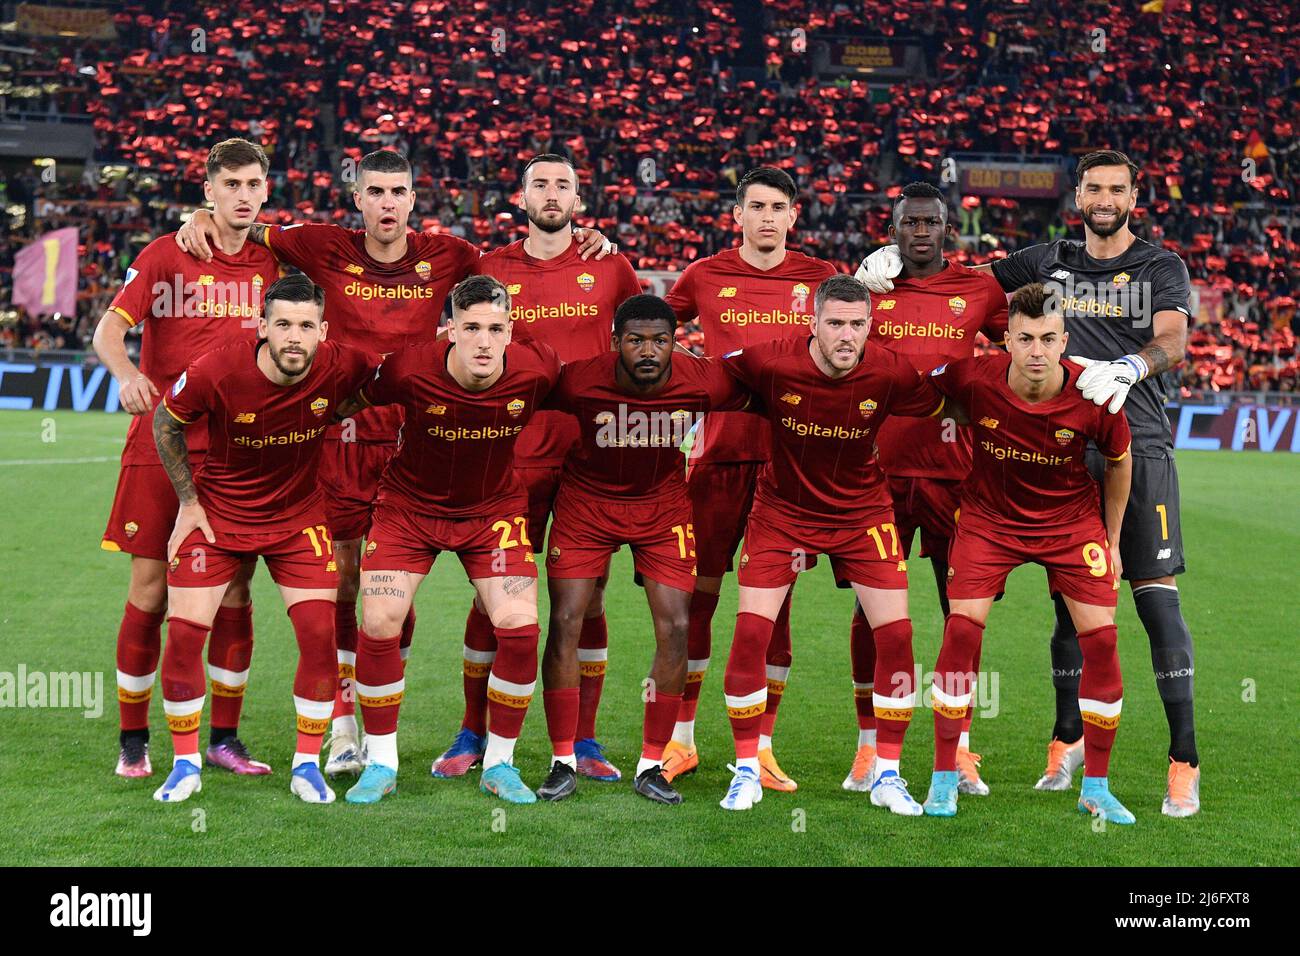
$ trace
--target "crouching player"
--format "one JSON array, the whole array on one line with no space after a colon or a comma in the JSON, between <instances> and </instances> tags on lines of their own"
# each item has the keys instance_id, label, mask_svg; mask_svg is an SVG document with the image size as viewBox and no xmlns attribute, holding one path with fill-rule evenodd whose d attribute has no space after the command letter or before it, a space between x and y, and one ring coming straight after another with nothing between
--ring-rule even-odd
<instances>
[{"instance_id":1,"label":"crouching player","mask_svg":"<svg viewBox=\"0 0 1300 956\"><path fill-rule=\"evenodd\" d=\"M556 802L576 790L575 740L579 715L579 645L585 610L613 552L626 543L632 548L635 568L643 577L657 643L644 715L643 745L633 784L636 793L656 802L675 805L683 799L663 776L662 762L685 690L690 601L697 573L692 519L679 448L693 425L706 411L743 409L749 396L716 362L687 355L673 362L676 315L667 302L652 295L635 295L619 305L613 321L612 352L566 365L546 405L575 415L580 430L581 446L566 462L557 497L547 559L551 617L543 663L544 705L554 754L550 773L537 796Z\"/></svg>"},{"instance_id":2,"label":"crouching player","mask_svg":"<svg viewBox=\"0 0 1300 956\"><path fill-rule=\"evenodd\" d=\"M515 804L537 801L512 764L514 749L536 682L538 636L536 568L527 527L527 494L512 463L516 439L560 376L560 360L549 346L531 342L511 345L510 297L503 283L480 274L463 280L452 291L452 319L447 339L405 347L390 354L345 411L372 405L400 404L405 412L404 442L380 481L377 503L361 566L362 620L356 663L356 688L368 742L368 766L345 797L351 803L375 803L397 788L397 723L404 692L404 668L398 641L416 592L441 551L457 554L494 629L497 649L488 678L488 722L480 788Z\"/></svg>"},{"instance_id":3,"label":"crouching player","mask_svg":"<svg viewBox=\"0 0 1300 956\"><path fill-rule=\"evenodd\" d=\"M277 280L267 291L256 343L242 343L212 351L190 365L159 404L152 423L157 450L181 504L168 547L168 632L162 666L164 708L174 745L174 768L153 798L178 803L201 789L198 735L205 694L202 649L226 589L244 562L262 555L283 596L300 650L293 691L297 717L297 745L292 759L291 792L308 803L331 803L335 797L318 769L320 748L332 711L336 678L334 624L337 575L317 472L329 416L375 369L364 352L325 340L324 291L300 274ZM184 427L206 415L210 448L196 480L189 465Z\"/></svg>"},{"instance_id":4,"label":"crouching player","mask_svg":"<svg viewBox=\"0 0 1300 956\"><path fill-rule=\"evenodd\" d=\"M866 287L853 277L837 275L822 281L815 294L810 336L752 346L724 357L724 367L754 393L771 421L773 455L759 475L738 572L739 612L724 681L724 694L734 736L737 760L732 781L720 806L741 811L762 799L758 753L760 723L767 697L764 660L779 610L798 573L813 566L819 553L828 555L837 580L850 582L876 638L874 709L877 721L877 756L871 786L871 802L902 815L921 815L921 806L910 796L898 772L903 740L914 706L912 629L908 614L906 564L901 553L886 479L874 460L874 437L881 423L891 415L922 417L939 413L944 404L937 390L902 357L867 339L870 309Z\"/></svg>"},{"instance_id":5,"label":"crouching player","mask_svg":"<svg viewBox=\"0 0 1300 956\"><path fill-rule=\"evenodd\" d=\"M1061 358L1069 341L1062 316L1047 307L1048 294L1041 283L1018 289L1009 305L1008 354L976 357L948 364L930 373L934 385L964 410L975 432L973 469L964 489L955 538L950 552L948 594L950 604L933 687L936 751L932 783L924 808L927 815L952 816L957 811L958 779L956 757L963 716L971 701L972 673L988 614L1012 569L1030 562L1045 566L1051 591L1063 597L1076 628L1083 657L1079 700L1084 724L1084 780L1078 808L1119 824L1133 824L1134 817L1108 790L1108 762L1121 712L1122 686L1114 621L1120 569L1119 538L1131 482L1130 431L1124 414L1108 414L1073 387L1083 367ZM1104 524L1097 486L1086 468L1085 452L1091 440L1107 459L1104 476Z\"/></svg>"}]
</instances>

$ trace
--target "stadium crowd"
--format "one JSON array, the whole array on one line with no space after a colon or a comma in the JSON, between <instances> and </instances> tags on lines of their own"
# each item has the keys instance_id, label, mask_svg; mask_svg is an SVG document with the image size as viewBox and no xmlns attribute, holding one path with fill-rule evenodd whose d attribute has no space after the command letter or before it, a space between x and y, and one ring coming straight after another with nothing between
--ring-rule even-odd
<instances>
[{"instance_id":1,"label":"stadium crowd","mask_svg":"<svg viewBox=\"0 0 1300 956\"><path fill-rule=\"evenodd\" d=\"M1124 150L1143 167L1143 199L1134 232L1180 253L1194 278L1221 296L1221 313L1193 330L1183 390L1296 390L1300 237L1293 225L1300 180L1300 34L1288 27L1285 7L1256 0L1157 0L1140 8L969 0L948 3L700 0L685 6L634 0L577 0L547 8L520 0L438 0L260 4L239 0L226 4L136 3L115 14L116 42L42 38L37 53L3 53L0 111L93 120L96 155L81 177L42 182L37 168L7 177L0 203L8 221L0 234L0 296L8 303L14 253L36 233L75 224L81 231L81 274L77 316L39 320L15 310L0 321L0 346L82 349L135 253L198 202L206 149L224 135L244 135L264 143L272 160L271 207L281 219L320 218L361 225L348 196L350 162L380 145L407 152L418 170L416 226L459 234L488 249L523 235L525 219L510 203L524 159L540 151L569 152L581 166L588 223L617 240L639 270L675 270L738 241L729 214L731 188L745 168L765 161L787 168L805 192L792 247L851 269L886 238L891 198L913 178L939 183L943 158L957 152L1058 153L1104 145ZM1056 202L959 195L949 188L958 261L983 262L1026 244L1082 232L1069 195ZM836 33L916 40L929 72L874 98L863 80L817 76L794 30L810 37Z\"/></svg>"}]
</instances>

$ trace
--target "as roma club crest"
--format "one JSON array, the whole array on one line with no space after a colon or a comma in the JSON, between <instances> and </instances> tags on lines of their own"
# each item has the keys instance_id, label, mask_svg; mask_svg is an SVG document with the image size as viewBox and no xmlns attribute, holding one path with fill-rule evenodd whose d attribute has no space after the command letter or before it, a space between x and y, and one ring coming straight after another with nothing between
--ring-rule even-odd
<instances>
[{"instance_id":1,"label":"as roma club crest","mask_svg":"<svg viewBox=\"0 0 1300 956\"><path fill-rule=\"evenodd\" d=\"M807 300L810 293L809 287L803 283L796 283L792 289L792 303L797 311L806 311Z\"/></svg>"},{"instance_id":2,"label":"as roma club crest","mask_svg":"<svg viewBox=\"0 0 1300 956\"><path fill-rule=\"evenodd\" d=\"M508 403L506 407L508 414L512 417L517 417L524 411L526 403L521 399L515 399Z\"/></svg>"},{"instance_id":3,"label":"as roma club crest","mask_svg":"<svg viewBox=\"0 0 1300 956\"><path fill-rule=\"evenodd\" d=\"M312 401L309 407L315 416L320 417L324 415L328 407L329 403L327 399L323 397L319 397Z\"/></svg>"},{"instance_id":4,"label":"as roma club crest","mask_svg":"<svg viewBox=\"0 0 1300 956\"><path fill-rule=\"evenodd\" d=\"M1063 428L1056 431L1054 436L1058 443L1063 446L1067 445L1075 437L1075 433L1069 429Z\"/></svg>"},{"instance_id":5,"label":"as roma club crest","mask_svg":"<svg viewBox=\"0 0 1300 956\"><path fill-rule=\"evenodd\" d=\"M878 407L878 402L868 399L860 403L858 407L861 415L865 418L869 418Z\"/></svg>"},{"instance_id":6,"label":"as roma club crest","mask_svg":"<svg viewBox=\"0 0 1300 956\"><path fill-rule=\"evenodd\" d=\"M414 269L419 279L423 282L427 282L431 277L431 263L422 260L415 264Z\"/></svg>"},{"instance_id":7,"label":"as roma club crest","mask_svg":"<svg viewBox=\"0 0 1300 956\"><path fill-rule=\"evenodd\" d=\"M950 309L955 317L960 317L964 312L967 306L966 300L959 296L953 296L948 302Z\"/></svg>"},{"instance_id":8,"label":"as roma club crest","mask_svg":"<svg viewBox=\"0 0 1300 956\"><path fill-rule=\"evenodd\" d=\"M584 293L590 293L594 287L595 281L595 277L589 273L584 272L578 276L576 281Z\"/></svg>"}]
</instances>

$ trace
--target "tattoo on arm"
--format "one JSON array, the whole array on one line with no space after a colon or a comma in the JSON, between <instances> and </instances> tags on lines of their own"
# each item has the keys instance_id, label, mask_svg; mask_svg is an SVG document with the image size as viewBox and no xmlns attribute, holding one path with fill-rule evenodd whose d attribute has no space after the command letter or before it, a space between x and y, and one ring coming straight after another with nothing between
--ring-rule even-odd
<instances>
[{"instance_id":1,"label":"tattoo on arm","mask_svg":"<svg viewBox=\"0 0 1300 956\"><path fill-rule=\"evenodd\" d=\"M257 244L265 245L265 237L268 231L269 226L259 223L254 223L249 229L248 238Z\"/></svg>"},{"instance_id":2,"label":"tattoo on arm","mask_svg":"<svg viewBox=\"0 0 1300 956\"><path fill-rule=\"evenodd\" d=\"M1173 364L1166 350L1154 341L1140 351L1139 355L1146 361L1150 370L1150 375L1156 375L1171 368Z\"/></svg>"},{"instance_id":3,"label":"tattoo on arm","mask_svg":"<svg viewBox=\"0 0 1300 956\"><path fill-rule=\"evenodd\" d=\"M1171 369L1185 358L1188 332L1185 318L1179 311L1166 310L1156 314L1154 334L1151 339L1139 353L1150 369L1150 375L1155 375Z\"/></svg>"},{"instance_id":4,"label":"tattoo on arm","mask_svg":"<svg viewBox=\"0 0 1300 956\"><path fill-rule=\"evenodd\" d=\"M183 427L167 410L163 402L159 402L154 414L153 433L159 456L181 504L189 504L197 501L197 493L194 484Z\"/></svg>"}]
</instances>

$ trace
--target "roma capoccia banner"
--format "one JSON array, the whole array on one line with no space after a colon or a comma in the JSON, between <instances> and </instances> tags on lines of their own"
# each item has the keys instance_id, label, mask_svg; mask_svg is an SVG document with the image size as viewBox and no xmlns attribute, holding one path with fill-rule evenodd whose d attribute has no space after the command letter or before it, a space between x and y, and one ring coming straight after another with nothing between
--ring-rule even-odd
<instances>
[{"instance_id":1,"label":"roma capoccia banner","mask_svg":"<svg viewBox=\"0 0 1300 956\"><path fill-rule=\"evenodd\" d=\"M31 315L70 314L75 312L78 268L77 251L78 229L71 227L42 234L15 255L13 279L13 303L24 306Z\"/></svg>"},{"instance_id":2,"label":"roma capoccia banner","mask_svg":"<svg viewBox=\"0 0 1300 956\"><path fill-rule=\"evenodd\" d=\"M18 4L16 15L16 28L18 33L37 36L73 36L90 39L111 40L116 39L116 30L112 12L103 8L78 8L29 3Z\"/></svg>"},{"instance_id":3,"label":"roma capoccia banner","mask_svg":"<svg viewBox=\"0 0 1300 956\"><path fill-rule=\"evenodd\" d=\"M1300 428L1296 420L1300 417L1300 405L1288 406L1233 402L1226 405L1188 403L1170 404L1166 409L1172 424L1175 450L1246 451L1300 453Z\"/></svg>"},{"instance_id":4,"label":"roma capoccia banner","mask_svg":"<svg viewBox=\"0 0 1300 956\"><path fill-rule=\"evenodd\" d=\"M903 70L908 44L881 38L874 40L859 40L836 37L828 40L830 70L839 73L896 73Z\"/></svg>"}]
</instances>

